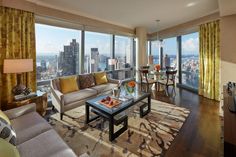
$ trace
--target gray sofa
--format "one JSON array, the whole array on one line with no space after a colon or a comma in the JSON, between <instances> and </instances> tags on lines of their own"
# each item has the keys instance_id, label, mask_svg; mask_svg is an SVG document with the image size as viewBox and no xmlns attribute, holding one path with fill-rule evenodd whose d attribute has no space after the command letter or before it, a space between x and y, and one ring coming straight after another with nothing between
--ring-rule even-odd
<instances>
[{"instance_id":1,"label":"gray sofa","mask_svg":"<svg viewBox=\"0 0 236 157\"><path fill-rule=\"evenodd\" d=\"M28 105L5 111L4 112L8 117L10 120L12 125L16 132L17 138L17 148L19 151L21 157L76 157L75 153L74 153L60 137L47 122L47 121L40 116L36 111L36 105L34 104L28 104Z\"/></svg>"},{"instance_id":2,"label":"gray sofa","mask_svg":"<svg viewBox=\"0 0 236 157\"><path fill-rule=\"evenodd\" d=\"M73 92L65 94L63 94L60 90L60 79L58 78L51 80L51 85L50 83L51 90L52 96L51 94L52 99L52 103L55 108L57 109L60 114L61 120L63 119L63 113L67 111L73 109L82 105L84 105L87 100L95 97L99 95L111 93L113 88L117 87L118 85L118 83L123 83L118 80L112 79L108 77L107 76L108 82L109 83L98 85L96 85L89 88L81 89L78 91ZM80 77L79 75L76 77ZM79 87L79 82L78 85Z\"/></svg>"}]
</instances>

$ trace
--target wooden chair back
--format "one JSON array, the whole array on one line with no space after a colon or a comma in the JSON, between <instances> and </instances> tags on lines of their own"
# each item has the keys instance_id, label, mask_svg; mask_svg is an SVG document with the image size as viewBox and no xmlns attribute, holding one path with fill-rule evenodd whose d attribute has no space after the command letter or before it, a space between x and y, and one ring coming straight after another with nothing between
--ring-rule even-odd
<instances>
[{"instance_id":1,"label":"wooden chair back","mask_svg":"<svg viewBox=\"0 0 236 157\"><path fill-rule=\"evenodd\" d=\"M140 68L139 71L139 73L141 82L142 84L143 80L144 78L145 80L148 84L148 73L149 73L148 69L144 69Z\"/></svg>"},{"instance_id":2,"label":"wooden chair back","mask_svg":"<svg viewBox=\"0 0 236 157\"><path fill-rule=\"evenodd\" d=\"M167 83L168 85L169 81L173 81L173 84L175 84L175 77L177 73L177 70L167 70L166 73L167 79Z\"/></svg>"}]
</instances>

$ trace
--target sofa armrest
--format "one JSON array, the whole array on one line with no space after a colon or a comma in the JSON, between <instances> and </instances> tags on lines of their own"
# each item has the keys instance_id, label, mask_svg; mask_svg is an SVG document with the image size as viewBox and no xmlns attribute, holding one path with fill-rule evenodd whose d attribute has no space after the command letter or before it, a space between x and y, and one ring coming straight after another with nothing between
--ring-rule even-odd
<instances>
[{"instance_id":1,"label":"sofa armrest","mask_svg":"<svg viewBox=\"0 0 236 157\"><path fill-rule=\"evenodd\" d=\"M108 81L109 83L120 84L121 80L114 79L110 78L108 78Z\"/></svg>"},{"instance_id":2,"label":"sofa armrest","mask_svg":"<svg viewBox=\"0 0 236 157\"><path fill-rule=\"evenodd\" d=\"M62 93L58 90L56 90L52 88L51 87L51 92L54 97L55 97L58 102L58 103L62 103L61 102L63 98L63 93Z\"/></svg>"},{"instance_id":3,"label":"sofa armrest","mask_svg":"<svg viewBox=\"0 0 236 157\"><path fill-rule=\"evenodd\" d=\"M32 104L28 104L23 106L8 110L4 111L4 112L10 120L13 119L17 118L18 117L26 114L32 112L36 112L36 104L34 103L30 103Z\"/></svg>"}]
</instances>

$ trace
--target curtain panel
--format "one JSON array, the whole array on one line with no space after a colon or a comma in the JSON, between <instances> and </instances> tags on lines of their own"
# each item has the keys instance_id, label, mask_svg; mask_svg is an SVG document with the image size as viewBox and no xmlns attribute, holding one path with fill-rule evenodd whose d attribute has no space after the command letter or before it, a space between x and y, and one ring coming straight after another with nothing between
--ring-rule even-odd
<instances>
[{"instance_id":1,"label":"curtain panel","mask_svg":"<svg viewBox=\"0 0 236 157\"><path fill-rule=\"evenodd\" d=\"M219 38L220 31L219 20L218 20L216 21L215 21L200 25L199 39L200 45L199 67L199 74L200 72L199 81L199 95L201 95L207 98L219 101L220 99L220 47L220 36Z\"/></svg>"},{"instance_id":2,"label":"curtain panel","mask_svg":"<svg viewBox=\"0 0 236 157\"><path fill-rule=\"evenodd\" d=\"M21 77L22 82L20 82L35 91L36 89L36 59L35 36L35 18L33 13L20 10L11 8L4 7L0 6L0 106L2 109L6 109L8 104L13 100L12 88L16 85L17 81L16 78L16 74L3 74L3 63L4 59L26 59L28 58L33 59L34 63L33 72L25 73L22 74Z\"/></svg>"}]
</instances>

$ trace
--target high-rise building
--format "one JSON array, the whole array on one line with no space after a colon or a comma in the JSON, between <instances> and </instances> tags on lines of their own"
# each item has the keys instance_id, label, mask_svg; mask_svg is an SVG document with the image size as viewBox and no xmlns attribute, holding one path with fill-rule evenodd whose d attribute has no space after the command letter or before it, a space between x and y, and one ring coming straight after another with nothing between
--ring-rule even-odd
<instances>
[{"instance_id":1,"label":"high-rise building","mask_svg":"<svg viewBox=\"0 0 236 157\"><path fill-rule=\"evenodd\" d=\"M166 54L164 58L164 64L163 62L164 66L162 67L167 68L165 67L170 67L170 57Z\"/></svg>"},{"instance_id":2,"label":"high-rise building","mask_svg":"<svg viewBox=\"0 0 236 157\"><path fill-rule=\"evenodd\" d=\"M41 61L40 65L41 63L42 72L45 72L47 69L46 61L45 60L41 60Z\"/></svg>"},{"instance_id":3,"label":"high-rise building","mask_svg":"<svg viewBox=\"0 0 236 157\"><path fill-rule=\"evenodd\" d=\"M91 72L97 72L99 69L99 53L98 48L91 48L91 57L90 61L91 67Z\"/></svg>"},{"instance_id":4,"label":"high-rise building","mask_svg":"<svg viewBox=\"0 0 236 157\"><path fill-rule=\"evenodd\" d=\"M76 42L76 39L72 39L72 42L70 42L70 45L65 45L64 47L64 51L59 53L59 62L58 60L59 67L62 71L62 75L73 75L79 73L79 44L80 43Z\"/></svg>"}]
</instances>

